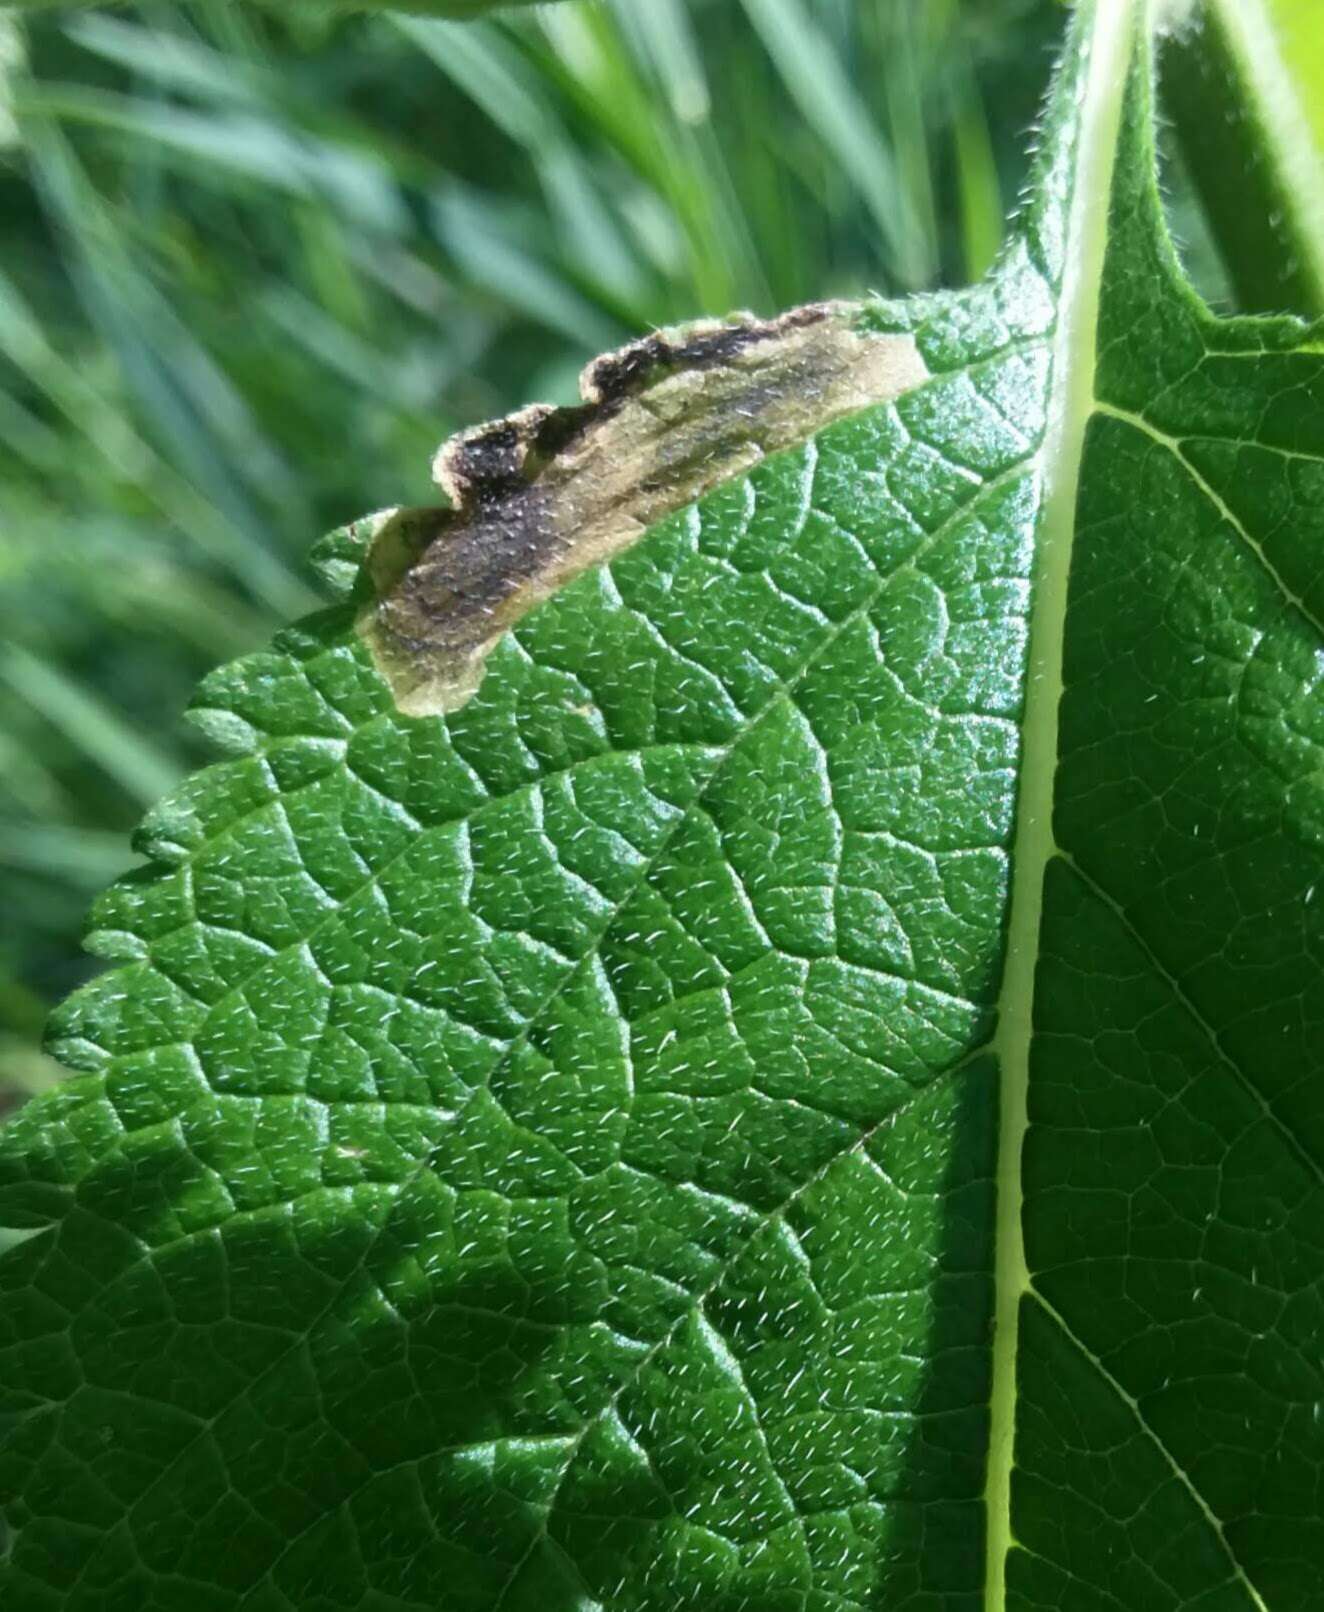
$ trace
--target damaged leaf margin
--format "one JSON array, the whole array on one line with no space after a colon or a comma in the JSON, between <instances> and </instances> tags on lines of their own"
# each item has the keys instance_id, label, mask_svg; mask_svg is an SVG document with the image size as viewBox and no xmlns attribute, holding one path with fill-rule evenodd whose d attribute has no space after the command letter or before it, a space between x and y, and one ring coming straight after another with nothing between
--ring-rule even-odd
<instances>
[{"instance_id":1,"label":"damaged leaf margin","mask_svg":"<svg viewBox=\"0 0 1324 1612\"><path fill-rule=\"evenodd\" d=\"M929 378L912 335L864 329L857 303L814 303L767 322L746 314L657 332L591 363L581 376L581 405L559 408L539 404L457 435L441 447L433 474L450 507L402 509L378 518L370 534L366 568L373 596L358 626L401 711L414 716L453 711L464 704L480 686L487 654L527 611L579 575L631 546L654 524L777 451L796 445L838 418L893 400Z\"/></svg>"}]
</instances>

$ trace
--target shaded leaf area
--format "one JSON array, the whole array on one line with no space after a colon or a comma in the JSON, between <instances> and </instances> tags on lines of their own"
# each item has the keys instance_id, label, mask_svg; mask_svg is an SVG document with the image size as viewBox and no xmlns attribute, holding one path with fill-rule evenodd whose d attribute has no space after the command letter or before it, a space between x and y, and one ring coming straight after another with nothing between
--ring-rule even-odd
<instances>
[{"instance_id":1,"label":"shaded leaf area","mask_svg":"<svg viewBox=\"0 0 1324 1612\"><path fill-rule=\"evenodd\" d=\"M1275 7L1271 0L1243 0L1235 6L1207 0L1165 42L1163 69L1164 95L1184 157L1220 245L1241 308L1248 312L1319 314L1324 308L1324 182L1321 178L1321 150L1307 119L1320 94L1312 79L1311 45L1291 3Z\"/></svg>"},{"instance_id":2,"label":"shaded leaf area","mask_svg":"<svg viewBox=\"0 0 1324 1612\"><path fill-rule=\"evenodd\" d=\"M1101 311L1097 409L1087 435L1069 606L1054 858L1046 884L1025 1165L1025 1231L1034 1292L1024 1303L1010 1585L1015 1605L1070 1608L1298 1608L1316 1603L1324 1539L1321 1511L1324 1296L1324 914L1317 902L1324 864L1324 370L1320 333L1292 321L1213 320L1188 291L1161 227L1141 109L1133 108L1115 195Z\"/></svg>"}]
</instances>

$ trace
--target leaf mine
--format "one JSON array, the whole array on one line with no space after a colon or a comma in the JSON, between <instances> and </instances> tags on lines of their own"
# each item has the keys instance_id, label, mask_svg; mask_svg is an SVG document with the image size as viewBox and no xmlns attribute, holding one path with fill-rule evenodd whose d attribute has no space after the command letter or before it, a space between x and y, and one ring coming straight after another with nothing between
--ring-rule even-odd
<instances>
[{"instance_id":1,"label":"leaf mine","mask_svg":"<svg viewBox=\"0 0 1324 1612\"><path fill-rule=\"evenodd\" d=\"M455 710L476 692L490 649L530 608L583 572L629 547L654 523L780 449L791 447L838 418L893 399L925 381L928 373L912 336L860 329L856 303L814 303L767 322L744 314L657 332L592 362L581 376L581 405L559 408L538 404L450 439L437 454L433 474L451 506L400 511L377 533L367 564L376 597L359 626L402 711L413 716Z\"/></svg>"}]
</instances>

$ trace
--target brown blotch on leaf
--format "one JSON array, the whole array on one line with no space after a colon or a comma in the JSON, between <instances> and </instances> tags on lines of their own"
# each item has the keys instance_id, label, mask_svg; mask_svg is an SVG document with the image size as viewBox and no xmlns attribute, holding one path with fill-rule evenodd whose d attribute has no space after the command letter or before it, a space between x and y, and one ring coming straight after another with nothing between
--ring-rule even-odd
<instances>
[{"instance_id":1,"label":"brown blotch on leaf","mask_svg":"<svg viewBox=\"0 0 1324 1612\"><path fill-rule=\"evenodd\" d=\"M928 378L912 337L857 329L857 305L811 304L770 322L748 316L661 331L593 362L581 378L582 405L564 408L537 405L454 437L438 453L433 474L453 507L399 511L377 534L366 562L376 598L361 620L361 629L402 710L413 715L455 710L477 690L487 653L529 609L575 577L628 547L658 520L756 464L763 456L803 441L834 419L893 399Z\"/></svg>"}]
</instances>

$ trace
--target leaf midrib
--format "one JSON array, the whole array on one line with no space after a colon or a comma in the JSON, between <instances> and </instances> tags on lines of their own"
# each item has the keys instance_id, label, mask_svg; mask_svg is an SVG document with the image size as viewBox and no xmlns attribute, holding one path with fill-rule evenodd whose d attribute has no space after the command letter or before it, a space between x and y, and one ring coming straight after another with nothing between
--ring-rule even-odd
<instances>
[{"instance_id":1,"label":"leaf midrib","mask_svg":"<svg viewBox=\"0 0 1324 1612\"><path fill-rule=\"evenodd\" d=\"M1245 545L1286 604L1323 633L1324 627L1290 587L1237 515L1182 451L1182 442L1099 397L1095 389L1099 300L1107 245L1108 208L1097 201L1111 196L1122 109L1136 49L1151 22L1149 0L1095 0L1093 56L1081 129L1083 152L1075 173L1053 387L1062 396L1056 441L1051 435L1045 452L1049 479L1032 610L1021 785L1018 797L1006 968L995 1049L999 1055L1001 1087L995 1291L994 1361L987 1508L986 1612L1005 1612L1007 1559L1018 1544L1011 1527L1011 1476L1014 1467L1019 1321L1022 1302L1036 1303L1126 1406L1213 1534L1235 1580L1257 1612L1269 1609L1231 1543L1222 1520L1145 1414L1143 1406L1094 1354L1034 1282L1024 1246L1022 1161L1029 1125L1028 1098L1035 978L1041 935L1044 880L1051 861L1062 861L1113 912L1288 1149L1317 1180L1324 1180L1322 1166L1285 1126L1264 1094L1223 1046L1220 1037L1122 907L1056 843L1053 823L1069 580L1081 466L1087 429L1094 417L1114 418L1171 452L1192 483Z\"/></svg>"},{"instance_id":2,"label":"leaf midrib","mask_svg":"<svg viewBox=\"0 0 1324 1612\"><path fill-rule=\"evenodd\" d=\"M1053 811L1059 751L1058 719L1063 680L1067 595L1086 428L1093 408L1099 309L1108 233L1109 205L1125 96L1137 33L1139 0L1084 0L1077 26L1088 30L1087 61L1065 237L1065 271L1054 337L1048 435L1044 448L1045 502L1039 526L1032 597L1005 964L995 1039L1000 1085L994 1272L994 1320L988 1461L985 1495L985 1612L1005 1612L1007 1561L1012 1548L1011 1491L1015 1435L1020 1304L1032 1287L1024 1243L1022 1159L1028 1127L1029 1062L1046 869L1055 851Z\"/></svg>"}]
</instances>

